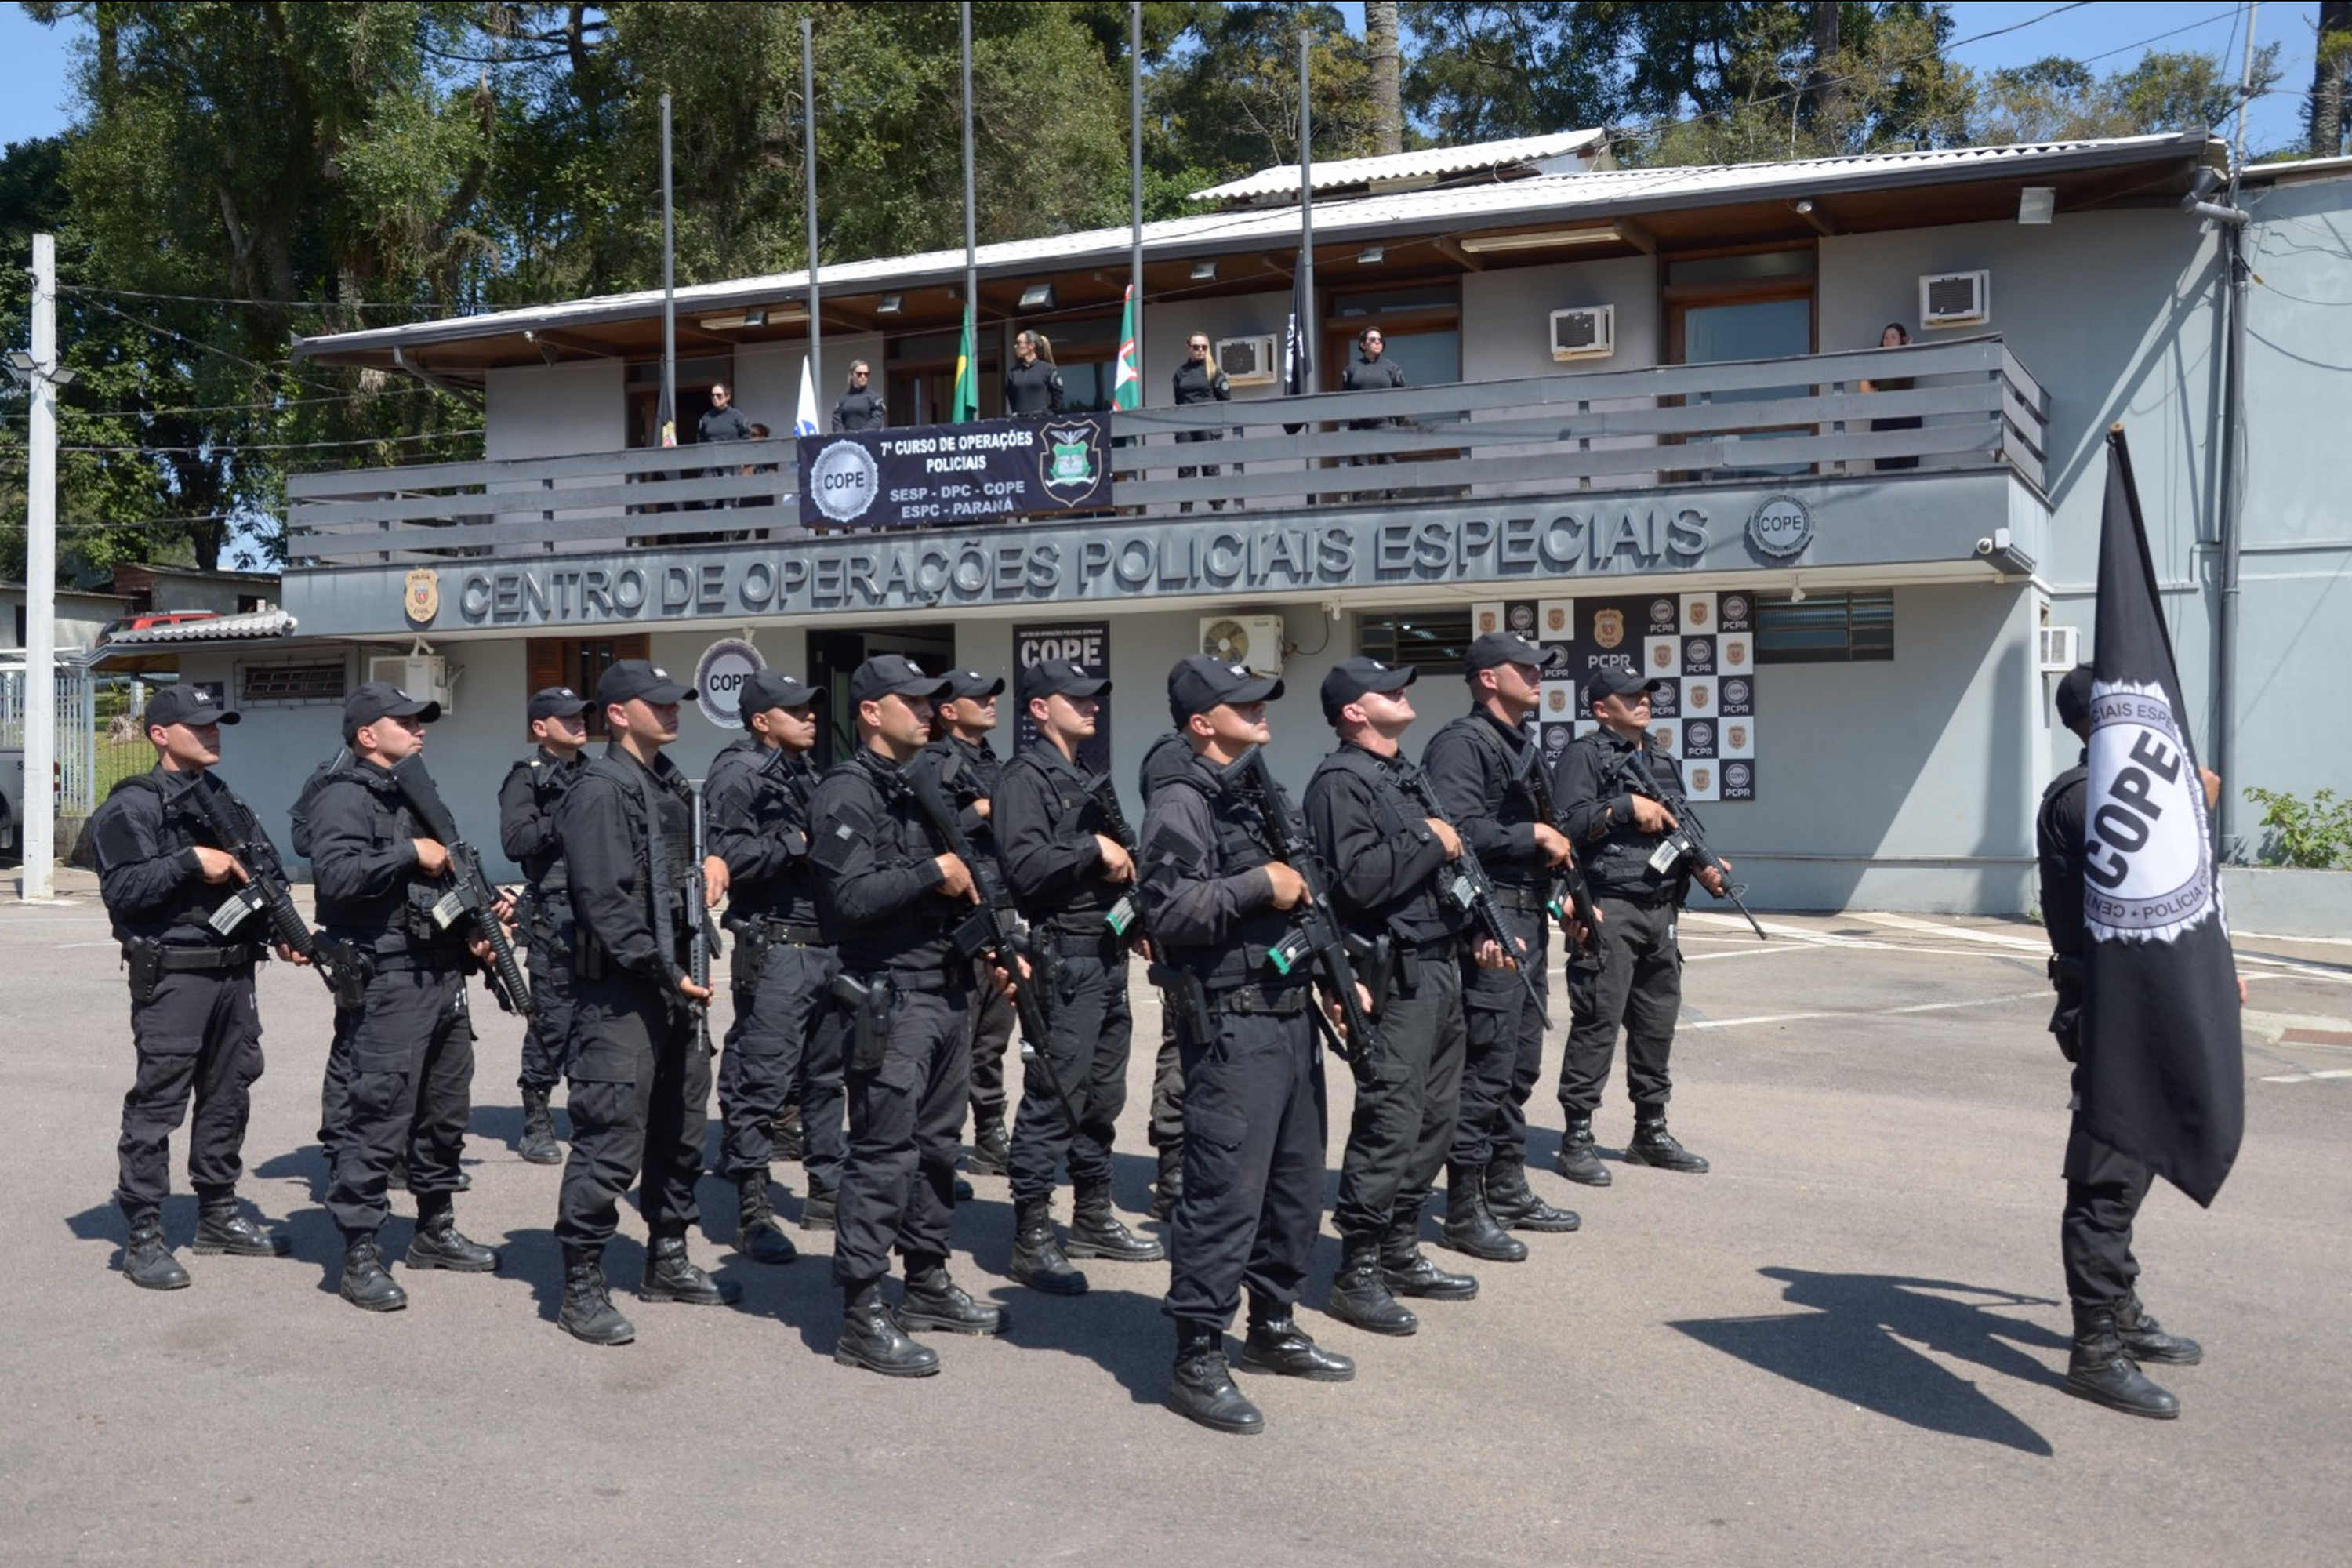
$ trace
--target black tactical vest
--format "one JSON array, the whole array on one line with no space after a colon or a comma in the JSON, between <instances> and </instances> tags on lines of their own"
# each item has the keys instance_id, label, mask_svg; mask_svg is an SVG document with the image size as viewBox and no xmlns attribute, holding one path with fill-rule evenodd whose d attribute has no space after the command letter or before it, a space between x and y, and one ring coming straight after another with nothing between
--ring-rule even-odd
<instances>
[{"instance_id":1,"label":"black tactical vest","mask_svg":"<svg viewBox=\"0 0 2352 1568\"><path fill-rule=\"evenodd\" d=\"M1202 879L1235 876L1268 864L1274 859L1259 805L1249 792L1228 787L1224 780L1196 757L1193 767L1167 780L1161 788L1192 788L1205 798L1215 832L1208 860L1187 874ZM1164 957L1171 965L1197 976L1206 990L1218 992L1281 979L1267 961L1269 952L1282 943L1293 926L1291 915L1268 904L1237 920L1220 946L1176 948Z\"/></svg>"}]
</instances>

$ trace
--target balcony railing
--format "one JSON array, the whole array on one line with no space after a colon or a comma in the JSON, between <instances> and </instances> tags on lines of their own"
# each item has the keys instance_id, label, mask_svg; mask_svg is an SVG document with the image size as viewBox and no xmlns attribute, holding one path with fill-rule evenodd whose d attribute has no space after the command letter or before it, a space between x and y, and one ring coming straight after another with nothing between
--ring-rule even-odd
<instances>
[{"instance_id":1,"label":"balcony railing","mask_svg":"<svg viewBox=\"0 0 2352 1568\"><path fill-rule=\"evenodd\" d=\"M1447 499L1557 495L1746 481L1767 476L1816 477L2006 468L2039 489L2044 479L2046 395L1999 337L1790 357L1141 410L1114 416L1118 512L1156 516L1229 505L1276 511ZM474 556L530 556L665 544L802 538L794 477L795 442L782 438L710 448L689 447L313 474L289 479L289 555L295 567Z\"/></svg>"}]
</instances>

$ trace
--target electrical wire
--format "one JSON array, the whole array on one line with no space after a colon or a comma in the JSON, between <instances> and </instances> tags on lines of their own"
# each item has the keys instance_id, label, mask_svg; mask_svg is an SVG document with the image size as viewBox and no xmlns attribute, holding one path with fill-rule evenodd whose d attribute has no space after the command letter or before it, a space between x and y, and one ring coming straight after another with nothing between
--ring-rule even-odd
<instances>
[{"instance_id":1,"label":"electrical wire","mask_svg":"<svg viewBox=\"0 0 2352 1568\"><path fill-rule=\"evenodd\" d=\"M286 300L143 291L89 285L59 284L58 294L173 302L245 306L270 309L294 309L329 310L409 310L434 316L447 316L454 308L433 302Z\"/></svg>"},{"instance_id":2,"label":"electrical wire","mask_svg":"<svg viewBox=\"0 0 2352 1568\"><path fill-rule=\"evenodd\" d=\"M89 445L60 444L57 449L61 452L120 455L165 456L179 455L215 457L247 453L313 450L464 438L480 439L485 431L478 428L404 435L289 443L207 444L184 446Z\"/></svg>"}]
</instances>

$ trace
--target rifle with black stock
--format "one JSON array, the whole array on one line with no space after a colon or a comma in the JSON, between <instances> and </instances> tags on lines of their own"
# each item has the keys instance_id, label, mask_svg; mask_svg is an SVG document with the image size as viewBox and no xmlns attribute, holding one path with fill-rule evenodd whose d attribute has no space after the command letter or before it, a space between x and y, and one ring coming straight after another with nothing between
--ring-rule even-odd
<instances>
[{"instance_id":1,"label":"rifle with black stock","mask_svg":"<svg viewBox=\"0 0 2352 1568\"><path fill-rule=\"evenodd\" d=\"M1292 816L1287 800L1267 767L1262 747L1253 744L1225 770L1228 775L1253 789L1274 858L1288 866L1306 884L1306 896L1290 913L1294 923L1292 938L1268 955L1276 969L1287 975L1302 962L1312 963L1317 981L1329 1001L1338 1006L1347 1030L1344 1041L1320 1008L1308 1009L1333 1052L1349 1062L1360 1084L1374 1082L1384 1047L1360 994L1349 939L1330 901L1322 867L1302 824Z\"/></svg>"},{"instance_id":2,"label":"rifle with black stock","mask_svg":"<svg viewBox=\"0 0 2352 1568\"><path fill-rule=\"evenodd\" d=\"M705 816L702 780L692 781L691 865L687 877L687 916L695 924L689 948L689 977L698 987L709 990L712 959L721 949L709 911L709 883L706 865ZM708 997L690 1000L697 1046L705 1057L710 1053Z\"/></svg>"},{"instance_id":3,"label":"rifle with black stock","mask_svg":"<svg viewBox=\"0 0 2352 1568\"><path fill-rule=\"evenodd\" d=\"M957 931L956 945L970 957L985 956L1006 972L1011 982L1024 1070L1034 1065L1066 1113L1074 1131L1083 1121L1076 1101L1051 1060L1049 1026L1041 996L1045 979L1042 962L1031 961L1028 978L1023 978L1019 961L1029 954L1008 889L992 867L984 871L952 805L943 795L944 770L940 774L910 773L908 782L918 804L949 849L965 863L972 878L978 902L974 912Z\"/></svg>"},{"instance_id":4,"label":"rifle with black stock","mask_svg":"<svg viewBox=\"0 0 2352 1568\"><path fill-rule=\"evenodd\" d=\"M1461 852L1439 870L1441 896L1459 911L1470 917L1513 963L1513 967L1545 1028L1550 1027L1547 1005L1529 972L1529 962L1542 962L1540 956L1524 953L1507 921L1494 886L1466 836L1446 816L1434 790L1419 768L1399 758L1395 768L1402 782L1427 816L1454 827Z\"/></svg>"},{"instance_id":5,"label":"rifle with black stock","mask_svg":"<svg viewBox=\"0 0 2352 1568\"><path fill-rule=\"evenodd\" d=\"M230 810L224 799L226 789L203 777L191 778L182 796L193 809L217 847L232 855L248 871L250 879L208 921L222 936L227 936L248 914L257 910L267 916L274 942L309 962L331 991L337 990L341 959L335 943L321 942L294 903L289 880L273 846L254 822L249 809Z\"/></svg>"},{"instance_id":6,"label":"rifle with black stock","mask_svg":"<svg viewBox=\"0 0 2352 1568\"><path fill-rule=\"evenodd\" d=\"M448 858L445 897L434 906L433 919L445 930L467 921L490 948L490 965L486 978L493 996L504 1011L528 1016L532 1005L530 991L507 930L495 910L499 895L482 872L478 853L459 837L454 818L442 799L420 753L413 753L395 763L390 773L403 798L428 835L443 845Z\"/></svg>"},{"instance_id":7,"label":"rifle with black stock","mask_svg":"<svg viewBox=\"0 0 2352 1568\"><path fill-rule=\"evenodd\" d=\"M1547 908L1570 942L1580 952L1591 952L1599 938L1594 927L1601 917L1582 868L1574 858L1573 842L1553 795L1540 749L1530 744L1519 781L1527 790L1536 816L1572 841L1570 862L1552 870Z\"/></svg>"},{"instance_id":8,"label":"rifle with black stock","mask_svg":"<svg viewBox=\"0 0 2352 1568\"><path fill-rule=\"evenodd\" d=\"M1685 867L1715 868L1724 883L1721 898L1732 903L1761 941L1769 939L1740 896L1745 889L1728 879L1728 864L1707 847L1703 828L1684 794L1662 785L1646 763L1647 738L1624 754L1615 774L1634 792L1655 801L1673 815L1676 825L1650 858L1649 866L1662 876L1675 875Z\"/></svg>"}]
</instances>

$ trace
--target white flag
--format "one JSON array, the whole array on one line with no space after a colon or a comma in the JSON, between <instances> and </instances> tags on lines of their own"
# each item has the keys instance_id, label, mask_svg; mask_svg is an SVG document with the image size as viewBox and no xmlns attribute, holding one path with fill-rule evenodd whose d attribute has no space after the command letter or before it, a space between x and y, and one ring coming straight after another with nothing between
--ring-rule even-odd
<instances>
[{"instance_id":1,"label":"white flag","mask_svg":"<svg viewBox=\"0 0 2352 1568\"><path fill-rule=\"evenodd\" d=\"M805 356L802 363L795 433L803 437L820 433L816 396L810 360Z\"/></svg>"}]
</instances>

